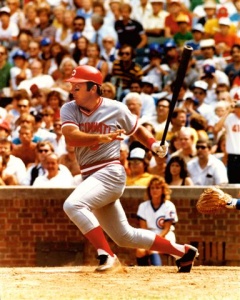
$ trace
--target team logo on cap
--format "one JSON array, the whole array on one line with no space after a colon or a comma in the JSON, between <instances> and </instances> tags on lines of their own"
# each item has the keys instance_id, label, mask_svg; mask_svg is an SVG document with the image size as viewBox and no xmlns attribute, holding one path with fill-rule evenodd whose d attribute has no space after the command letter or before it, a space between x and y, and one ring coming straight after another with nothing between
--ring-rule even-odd
<instances>
[{"instance_id":1,"label":"team logo on cap","mask_svg":"<svg viewBox=\"0 0 240 300\"><path fill-rule=\"evenodd\" d=\"M75 68L72 72L72 75L70 76L74 77L76 75L76 71Z\"/></svg>"}]
</instances>

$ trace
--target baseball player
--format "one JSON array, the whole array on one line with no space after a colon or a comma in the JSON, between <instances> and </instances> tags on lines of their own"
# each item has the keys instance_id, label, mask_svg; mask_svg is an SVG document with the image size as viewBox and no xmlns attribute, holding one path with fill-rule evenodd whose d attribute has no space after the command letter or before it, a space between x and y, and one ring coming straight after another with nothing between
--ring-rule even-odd
<instances>
[{"instance_id":1,"label":"baseball player","mask_svg":"<svg viewBox=\"0 0 240 300\"><path fill-rule=\"evenodd\" d=\"M167 145L160 146L149 131L138 123L137 116L132 114L124 104L101 96L102 75L97 69L91 66L82 65L77 67L73 70L71 78L65 80L72 84L73 101L64 104L61 109L62 131L68 144L76 147L76 156L83 176L83 180L66 200L64 204L64 211L73 222L96 249L100 261L96 271L101 272L116 270L121 266L117 257L112 251L105 237L104 232L120 247L142 248L172 255L176 258L178 272L190 272L195 258L198 254L198 250L190 245L182 245L171 242L147 230L130 226L119 199L125 189L126 176L124 168L119 162L121 134L132 135L144 145L161 157L167 154Z\"/></svg>"}]
</instances>

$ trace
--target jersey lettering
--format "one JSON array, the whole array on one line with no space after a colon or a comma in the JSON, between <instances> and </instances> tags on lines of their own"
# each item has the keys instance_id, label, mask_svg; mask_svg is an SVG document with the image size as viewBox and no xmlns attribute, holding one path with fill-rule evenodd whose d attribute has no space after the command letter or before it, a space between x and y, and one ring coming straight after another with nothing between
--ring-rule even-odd
<instances>
[{"instance_id":1,"label":"jersey lettering","mask_svg":"<svg viewBox=\"0 0 240 300\"><path fill-rule=\"evenodd\" d=\"M80 123L79 126L80 131L88 133L98 133L103 134L110 133L111 131L111 127L103 123L93 122L88 122L84 123Z\"/></svg>"}]
</instances>

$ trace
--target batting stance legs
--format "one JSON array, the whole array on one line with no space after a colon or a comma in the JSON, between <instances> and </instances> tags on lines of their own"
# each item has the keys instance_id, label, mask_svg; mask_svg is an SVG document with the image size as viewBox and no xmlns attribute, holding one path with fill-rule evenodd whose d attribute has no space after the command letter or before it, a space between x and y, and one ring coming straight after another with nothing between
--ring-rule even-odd
<instances>
[{"instance_id":1,"label":"batting stance legs","mask_svg":"<svg viewBox=\"0 0 240 300\"><path fill-rule=\"evenodd\" d=\"M107 233L112 240L120 247L138 248L142 248L172 255L178 258L176 262L180 272L190 272L194 259L197 254L197 249L189 245L183 245L172 243L165 239L148 230L134 228L129 225L127 218L119 200L117 200L123 193L125 186L125 173L124 168L120 165L108 165L87 178L77 187L64 203L64 210L68 216L97 250L100 261L100 266L95 270L100 271L105 271L113 269L119 263L117 257L113 253L104 235L103 230Z\"/></svg>"}]
</instances>

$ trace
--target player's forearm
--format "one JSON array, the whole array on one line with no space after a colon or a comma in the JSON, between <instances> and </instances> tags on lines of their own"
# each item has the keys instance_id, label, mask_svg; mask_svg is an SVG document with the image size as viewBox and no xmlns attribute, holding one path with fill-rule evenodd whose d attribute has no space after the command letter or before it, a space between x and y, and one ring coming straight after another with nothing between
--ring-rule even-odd
<instances>
[{"instance_id":1,"label":"player's forearm","mask_svg":"<svg viewBox=\"0 0 240 300\"><path fill-rule=\"evenodd\" d=\"M89 134L81 132L75 132L77 133L73 133L64 135L65 137L66 143L72 146L77 147L91 146L94 145L99 144L101 139L101 135L99 134Z\"/></svg>"},{"instance_id":2,"label":"player's forearm","mask_svg":"<svg viewBox=\"0 0 240 300\"><path fill-rule=\"evenodd\" d=\"M156 141L151 132L144 127L143 126L139 126L135 133L134 132L134 137L142 144L146 147L151 150L151 142L148 141Z\"/></svg>"},{"instance_id":3,"label":"player's forearm","mask_svg":"<svg viewBox=\"0 0 240 300\"><path fill-rule=\"evenodd\" d=\"M216 134L221 130L227 117L229 113L227 113L217 122L219 123L215 124L214 129L213 127L213 132Z\"/></svg>"}]
</instances>

